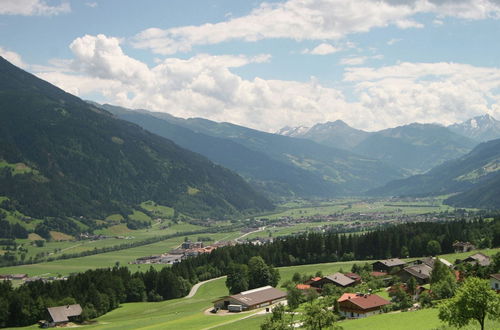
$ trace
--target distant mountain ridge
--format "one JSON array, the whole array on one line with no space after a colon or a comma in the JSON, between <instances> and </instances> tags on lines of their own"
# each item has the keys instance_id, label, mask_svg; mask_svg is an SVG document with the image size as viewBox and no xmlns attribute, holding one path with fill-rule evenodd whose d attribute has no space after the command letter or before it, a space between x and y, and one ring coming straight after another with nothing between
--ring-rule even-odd
<instances>
[{"instance_id":1,"label":"distant mountain ridge","mask_svg":"<svg viewBox=\"0 0 500 330\"><path fill-rule=\"evenodd\" d=\"M435 124L410 124L374 132L368 132L353 128L341 120L318 124L310 128L295 129L291 128L280 130L281 133L315 141L326 146L332 146L353 152L366 157L380 160L392 166L404 169L412 173L422 173L446 161L462 156L471 150L478 143L473 140L453 132L445 127Z\"/></svg>"},{"instance_id":2,"label":"distant mountain ridge","mask_svg":"<svg viewBox=\"0 0 500 330\"><path fill-rule=\"evenodd\" d=\"M302 127L298 129L291 129L287 131L285 135L303 138L311 140L326 146L338 148L346 150L350 150L360 143L370 135L371 133L353 128L341 120L335 120L337 121L317 124L310 128L306 129Z\"/></svg>"},{"instance_id":3,"label":"distant mountain ridge","mask_svg":"<svg viewBox=\"0 0 500 330\"><path fill-rule=\"evenodd\" d=\"M466 121L448 126L449 129L454 132L462 135L477 141L483 142L495 139L500 138L500 121L497 120L490 115L486 114L487 115L477 116Z\"/></svg>"},{"instance_id":4,"label":"distant mountain ridge","mask_svg":"<svg viewBox=\"0 0 500 330\"><path fill-rule=\"evenodd\" d=\"M359 154L381 160L387 163L404 168L417 173L422 173L449 160L454 159L466 154L477 144L475 141L452 132L445 127L435 124L419 124L415 123L379 131L371 134L359 144L353 148L353 151Z\"/></svg>"},{"instance_id":5,"label":"distant mountain ridge","mask_svg":"<svg viewBox=\"0 0 500 330\"><path fill-rule=\"evenodd\" d=\"M119 111L114 107L103 106L121 118L140 124L145 128L172 139L178 144L201 153L217 163L224 165L236 171L247 179L254 187L272 192L275 197L330 197L361 193L367 189L404 176L404 172L386 165L382 162L353 154L344 150L324 146L305 139L298 139L259 131L228 123L219 123L199 118L181 119L164 113L122 109ZM185 128L181 134L172 132L180 132L179 127ZM155 117L156 121L152 120L151 116Z\"/></svg>"},{"instance_id":6,"label":"distant mountain ridge","mask_svg":"<svg viewBox=\"0 0 500 330\"><path fill-rule=\"evenodd\" d=\"M91 105L68 93L14 66L0 57L0 166L0 196L7 197L11 206L27 215L38 217L51 217L80 216L102 218L113 213L125 214L141 202L151 200L160 204L173 207L180 212L195 216L212 217L234 215L243 212L270 210L273 206L268 200L256 192L240 177L230 170L214 164L203 156L181 148L171 141L148 132L135 124L117 119L108 112Z\"/></svg>"}]
</instances>

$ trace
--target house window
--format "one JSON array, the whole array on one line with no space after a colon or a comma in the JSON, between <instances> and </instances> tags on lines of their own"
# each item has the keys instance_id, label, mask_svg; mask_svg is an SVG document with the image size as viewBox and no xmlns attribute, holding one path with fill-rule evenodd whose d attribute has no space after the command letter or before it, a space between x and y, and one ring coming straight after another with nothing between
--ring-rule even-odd
<instances>
[{"instance_id":1,"label":"house window","mask_svg":"<svg viewBox=\"0 0 500 330\"><path fill-rule=\"evenodd\" d=\"M499 288L499 284L497 283L495 283L495 289L498 289Z\"/></svg>"},{"instance_id":2,"label":"house window","mask_svg":"<svg viewBox=\"0 0 500 330\"><path fill-rule=\"evenodd\" d=\"M354 313L352 311L351 313L351 317L354 317Z\"/></svg>"}]
</instances>

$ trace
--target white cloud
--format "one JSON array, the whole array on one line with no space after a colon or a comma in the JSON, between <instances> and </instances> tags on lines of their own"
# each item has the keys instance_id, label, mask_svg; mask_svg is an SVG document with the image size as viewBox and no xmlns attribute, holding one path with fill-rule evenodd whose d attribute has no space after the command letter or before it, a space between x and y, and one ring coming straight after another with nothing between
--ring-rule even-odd
<instances>
[{"instance_id":1,"label":"white cloud","mask_svg":"<svg viewBox=\"0 0 500 330\"><path fill-rule=\"evenodd\" d=\"M61 1L60 4L55 6L47 4L47 1L41 0L2 0L0 7L0 15L21 15L25 16L46 15L46 16L57 15L63 13L67 13L71 11L70 4L66 1Z\"/></svg>"},{"instance_id":2,"label":"white cloud","mask_svg":"<svg viewBox=\"0 0 500 330\"><path fill-rule=\"evenodd\" d=\"M415 15L421 13L432 13L440 17L451 16L466 19L500 18L500 4L494 0L387 0L383 1L365 0L348 1L342 0L290 0L285 2L275 3L263 3L246 16L231 18L225 21L217 23L209 23L197 26L186 26L167 29L152 28L142 31L133 38L132 43L135 47L151 49L155 53L167 55L191 50L193 46L216 44L233 40L240 40L252 42L264 39L285 38L299 40L337 40L353 33L366 32L374 28L394 25L400 28L420 28L424 25L410 18Z\"/></svg>"},{"instance_id":3,"label":"white cloud","mask_svg":"<svg viewBox=\"0 0 500 330\"><path fill-rule=\"evenodd\" d=\"M313 50L306 49L302 51L303 54L320 55L326 55L334 53L339 51L342 49L334 47L330 44L326 43L321 43L321 44L312 49Z\"/></svg>"},{"instance_id":4,"label":"white cloud","mask_svg":"<svg viewBox=\"0 0 500 330\"><path fill-rule=\"evenodd\" d=\"M24 69L28 69L29 65L24 62L19 54L15 52L0 47L0 55L13 64Z\"/></svg>"},{"instance_id":5,"label":"white cloud","mask_svg":"<svg viewBox=\"0 0 500 330\"><path fill-rule=\"evenodd\" d=\"M75 57L70 61L53 61L51 67L35 67L39 76L70 92L82 96L100 94L106 102L132 108L141 108L170 113L182 117L202 117L218 121L227 121L263 130L274 131L286 125L293 126L301 125L310 126L316 123L341 119L358 128L373 130L415 122L438 122L446 124L467 119L475 115L487 113L500 117L500 69L452 63L406 63L378 68L363 67L347 68L343 78L343 86L350 90L352 100L348 101L341 90L323 86L313 77L308 82L256 79L246 80L230 70L253 63L261 63L269 60L268 54L254 57L227 55L217 56L202 54L187 59L173 58L160 59L151 67L125 54L121 48L119 39L98 35L75 39L70 47Z\"/></svg>"},{"instance_id":6,"label":"white cloud","mask_svg":"<svg viewBox=\"0 0 500 330\"><path fill-rule=\"evenodd\" d=\"M392 39L390 39L387 43L387 45L391 46L401 41L402 41L402 39L394 38Z\"/></svg>"},{"instance_id":7,"label":"white cloud","mask_svg":"<svg viewBox=\"0 0 500 330\"><path fill-rule=\"evenodd\" d=\"M495 68L477 67L465 64L449 63L403 63L378 69L370 68L348 68L345 73L344 80L353 83L361 106L371 111L379 120L376 126L380 128L414 122L438 122L444 124L449 124L467 119L473 116L486 113L500 115L500 111L496 105L500 100L498 89L500 85L500 69Z\"/></svg>"},{"instance_id":8,"label":"white cloud","mask_svg":"<svg viewBox=\"0 0 500 330\"><path fill-rule=\"evenodd\" d=\"M96 2L86 2L85 5L92 8L96 8L98 5L98 3Z\"/></svg>"},{"instance_id":9,"label":"white cloud","mask_svg":"<svg viewBox=\"0 0 500 330\"><path fill-rule=\"evenodd\" d=\"M359 56L357 57L349 57L343 58L340 60L340 64L343 65L347 65L351 66L360 65L364 64L365 62L368 58L367 56Z\"/></svg>"},{"instance_id":10,"label":"white cloud","mask_svg":"<svg viewBox=\"0 0 500 330\"><path fill-rule=\"evenodd\" d=\"M375 60L379 60L383 59L383 55L376 55L372 56L354 56L342 58L339 63L342 65L351 66L355 66L364 64L367 60L373 59Z\"/></svg>"}]
</instances>

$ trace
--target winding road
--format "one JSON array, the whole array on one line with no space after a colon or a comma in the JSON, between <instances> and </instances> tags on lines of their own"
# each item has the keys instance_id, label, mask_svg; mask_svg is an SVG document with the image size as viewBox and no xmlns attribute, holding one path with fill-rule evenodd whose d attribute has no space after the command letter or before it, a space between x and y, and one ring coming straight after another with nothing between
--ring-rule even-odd
<instances>
[{"instance_id":1,"label":"winding road","mask_svg":"<svg viewBox=\"0 0 500 330\"><path fill-rule=\"evenodd\" d=\"M190 298L192 298L196 293L200 286L206 283L220 279L224 278L227 276L223 276L215 278L214 278L204 281L196 283L191 289L188 295L184 297L185 299Z\"/></svg>"}]
</instances>

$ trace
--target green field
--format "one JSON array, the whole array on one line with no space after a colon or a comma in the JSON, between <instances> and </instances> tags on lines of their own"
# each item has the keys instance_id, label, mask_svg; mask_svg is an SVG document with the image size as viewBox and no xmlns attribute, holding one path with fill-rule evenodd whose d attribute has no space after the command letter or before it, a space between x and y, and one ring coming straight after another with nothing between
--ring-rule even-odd
<instances>
[{"instance_id":1,"label":"green field","mask_svg":"<svg viewBox=\"0 0 500 330\"><path fill-rule=\"evenodd\" d=\"M250 239L260 237L269 237L271 233L271 237L285 236L293 234L310 229L322 226L326 226L342 224L344 222L326 221L322 222L311 222L295 224L290 226L283 227L273 226L269 226L263 231L252 233L244 238Z\"/></svg>"},{"instance_id":2,"label":"green field","mask_svg":"<svg viewBox=\"0 0 500 330\"><path fill-rule=\"evenodd\" d=\"M187 299L183 298L167 301L155 303L134 303L124 304L119 308L97 319L98 324L88 328L111 329L202 329L211 327L243 317L246 314L240 314L224 316L216 315L205 315L203 312L212 306L211 302L217 298L228 294L223 278L206 284L200 287L195 296Z\"/></svg>"},{"instance_id":3,"label":"green field","mask_svg":"<svg viewBox=\"0 0 500 330\"><path fill-rule=\"evenodd\" d=\"M275 220L284 217L298 218L305 217L309 217L317 215L328 215L338 213L342 214L365 213L406 214L420 214L437 212L454 211L453 207L442 204L444 198L438 198L420 201L404 202L397 202L381 200L368 201L364 200L355 200L351 199L317 203L313 205L299 202L283 204L281 207L282 211L268 215L257 217L261 219L264 218Z\"/></svg>"},{"instance_id":4,"label":"green field","mask_svg":"<svg viewBox=\"0 0 500 330\"><path fill-rule=\"evenodd\" d=\"M73 254L105 247L117 246L122 244L138 242L152 237L173 234L180 232L188 232L203 229L203 227L181 222L175 225L169 221L161 223L154 223L151 228L136 230L131 230L127 228L125 224L120 224L96 231L96 234L102 234L110 237L105 239L95 240L50 241L46 241L43 247L32 245L33 240L27 239L16 239L16 242L22 247L27 249L26 255L26 259L33 258L38 254L44 254L48 257L57 257L64 254ZM160 226L167 224L170 226L164 229L160 229ZM126 236L128 239L118 238L115 236Z\"/></svg>"},{"instance_id":5,"label":"green field","mask_svg":"<svg viewBox=\"0 0 500 330\"><path fill-rule=\"evenodd\" d=\"M164 253L179 246L185 238L182 236L142 246L83 257L34 264L0 268L0 273L8 274L25 273L31 276L47 276L68 275L75 272L82 272L89 269L111 267L118 261L121 265L127 265L133 272L141 270L147 270L151 265L128 265L128 263L140 257ZM216 240L229 240L238 237L240 233L234 232L232 233L226 233L204 234L201 236L208 236ZM196 240L198 235L191 236L187 235L188 238ZM156 268L161 268L166 265L152 265Z\"/></svg>"}]
</instances>

